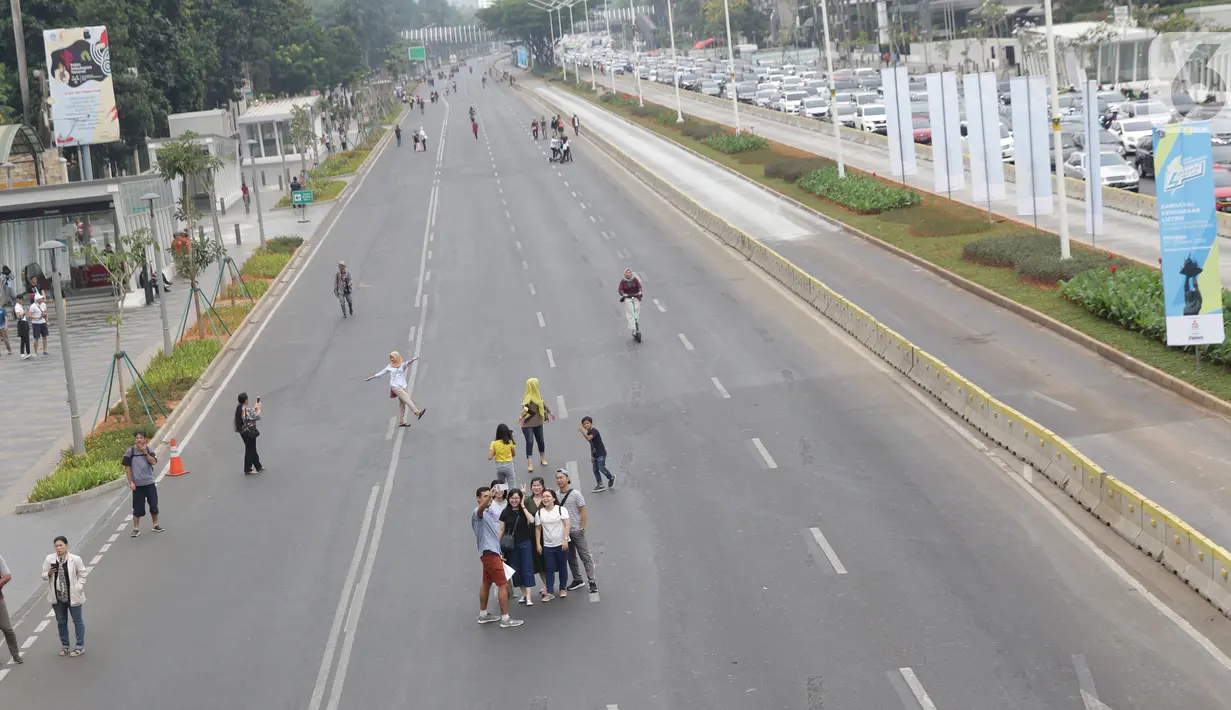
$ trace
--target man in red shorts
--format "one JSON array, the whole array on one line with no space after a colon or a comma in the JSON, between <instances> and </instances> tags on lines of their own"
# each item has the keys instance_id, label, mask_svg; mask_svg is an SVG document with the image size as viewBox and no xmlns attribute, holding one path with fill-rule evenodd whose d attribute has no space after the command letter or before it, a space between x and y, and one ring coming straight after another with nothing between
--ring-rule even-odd
<instances>
[{"instance_id":1,"label":"man in red shorts","mask_svg":"<svg viewBox=\"0 0 1231 710\"><path fill-rule=\"evenodd\" d=\"M480 609L477 620L480 625L499 620L501 628L509 628L522 625L525 621L510 618L508 611L509 590L500 549L500 532L501 524L498 512L491 506L492 495L490 487L484 486L477 489L476 494L478 504L471 516L472 528L475 534L483 570L479 597ZM501 616L498 618L488 612L489 590L492 583L497 586Z\"/></svg>"}]
</instances>

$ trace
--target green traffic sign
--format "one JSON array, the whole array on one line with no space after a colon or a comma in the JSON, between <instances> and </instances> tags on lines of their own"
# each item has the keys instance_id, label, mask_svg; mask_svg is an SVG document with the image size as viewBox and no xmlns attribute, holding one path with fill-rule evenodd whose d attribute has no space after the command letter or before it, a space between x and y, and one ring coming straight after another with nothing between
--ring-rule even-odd
<instances>
[{"instance_id":1,"label":"green traffic sign","mask_svg":"<svg viewBox=\"0 0 1231 710\"><path fill-rule=\"evenodd\" d=\"M306 205L313 202L313 194L311 190L297 190L292 192L292 205Z\"/></svg>"},{"instance_id":2,"label":"green traffic sign","mask_svg":"<svg viewBox=\"0 0 1231 710\"><path fill-rule=\"evenodd\" d=\"M412 46L408 48L408 59L412 61L426 61L426 48L423 46Z\"/></svg>"}]
</instances>

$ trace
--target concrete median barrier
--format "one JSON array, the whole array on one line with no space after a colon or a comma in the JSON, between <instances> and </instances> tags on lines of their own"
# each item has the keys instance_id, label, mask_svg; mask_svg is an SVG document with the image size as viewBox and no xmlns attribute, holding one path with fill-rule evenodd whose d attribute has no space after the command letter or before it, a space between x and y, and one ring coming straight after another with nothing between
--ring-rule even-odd
<instances>
[{"instance_id":1,"label":"concrete median barrier","mask_svg":"<svg viewBox=\"0 0 1231 710\"><path fill-rule=\"evenodd\" d=\"M592 130L585 138L710 233L735 250L810 305L987 437L1066 491L1068 495L1130 543L1177 574L1227 616L1231 616L1231 553L1128 485L1109 474L1064 439L994 397L932 355L913 344L862 309L770 248L707 210ZM568 113L533 91L534 99L546 104L555 113Z\"/></svg>"}]
</instances>

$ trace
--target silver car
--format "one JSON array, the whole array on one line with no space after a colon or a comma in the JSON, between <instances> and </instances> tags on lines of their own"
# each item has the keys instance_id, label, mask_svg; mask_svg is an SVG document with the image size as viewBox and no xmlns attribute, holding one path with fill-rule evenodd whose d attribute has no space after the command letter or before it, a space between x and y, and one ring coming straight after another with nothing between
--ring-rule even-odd
<instances>
[{"instance_id":1,"label":"silver car","mask_svg":"<svg viewBox=\"0 0 1231 710\"><path fill-rule=\"evenodd\" d=\"M1118 152L1102 152L1099 156L1101 161L1100 170L1101 181L1103 186L1117 188L1135 192L1139 190L1140 175L1134 167L1128 164ZM1065 176L1084 180L1086 179L1089 154L1082 151L1073 151L1064 164Z\"/></svg>"}]
</instances>

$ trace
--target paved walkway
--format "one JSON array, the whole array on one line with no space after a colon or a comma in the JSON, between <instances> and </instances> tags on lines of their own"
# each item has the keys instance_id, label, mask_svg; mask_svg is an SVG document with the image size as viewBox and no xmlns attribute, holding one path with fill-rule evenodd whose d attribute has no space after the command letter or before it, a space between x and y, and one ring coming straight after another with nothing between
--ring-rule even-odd
<instances>
[{"instance_id":1,"label":"paved walkway","mask_svg":"<svg viewBox=\"0 0 1231 710\"><path fill-rule=\"evenodd\" d=\"M1113 209L1104 209L1105 234L1094 239L1085 233L1085 202L1069 198L1068 203L1068 219L1071 238L1125 255L1150 264L1156 264L1160 254L1158 224L1156 220L1135 216ZM741 111L741 127L778 142L827 157L836 157L836 144L831 133L816 132L781 123ZM886 175L891 170L887 150L846 141L842 144L845 163L865 171ZM691 97L689 92L681 92L681 105L685 114L729 125L734 122L730 107L721 108ZM1006 200L992 203L992 211L998 215L1029 223L1034 219L1016 214L1017 184L1006 182ZM675 107L675 98L672 89L641 81L643 97L665 106ZM922 190L934 191L933 163L918 159L919 174L907 178L907 183ZM967 188L953 193L954 199L982 210L987 209L987 203L974 203L970 190L970 176L967 172ZM1038 217L1039 228L1059 233L1059 214ZM618 90L636 95L636 86L632 80L617 78ZM1220 270L1224 284L1231 284L1231 260L1222 260ZM818 122L818 126L832 127Z\"/></svg>"},{"instance_id":2,"label":"paved walkway","mask_svg":"<svg viewBox=\"0 0 1231 710\"><path fill-rule=\"evenodd\" d=\"M1072 442L1107 470L1171 510L1224 546L1231 545L1231 490L1227 485L1231 464L1231 426L1225 420L1127 372L1070 341L1012 314L751 185L732 173L718 169L651 132L624 121L565 90L526 80L527 85L570 113L578 113L585 131L598 133L703 206L767 244L999 398ZM574 151L597 150L582 140Z\"/></svg>"},{"instance_id":3,"label":"paved walkway","mask_svg":"<svg viewBox=\"0 0 1231 710\"><path fill-rule=\"evenodd\" d=\"M49 317L48 355L24 360L0 350L0 378L5 406L0 407L0 430L6 431L4 451L0 456L0 516L9 514L16 504L24 501L35 481L52 469L60 450L71 446L70 420L59 340L54 312ZM82 426L89 430L102 396L115 347L113 328L105 322L108 314L94 309L73 310L70 300L67 323ZM162 349L161 326L158 305L144 306L144 292L138 291L127 297L121 345L140 369ZM226 217L219 217L228 254L240 265L260 244L255 204L248 215L239 203L228 206ZM328 211L328 204L309 208L309 222L301 225L290 209L271 210L279 195L276 184L261 192L267 238L283 235L310 236ZM187 279L176 279L169 294L168 313L173 336L177 335L189 291ZM200 278L200 287L212 297L218 276L217 265ZM240 224L242 245L235 245L234 224ZM212 220L205 218L206 234L213 235ZM10 338L17 353L15 327L10 327Z\"/></svg>"}]
</instances>

